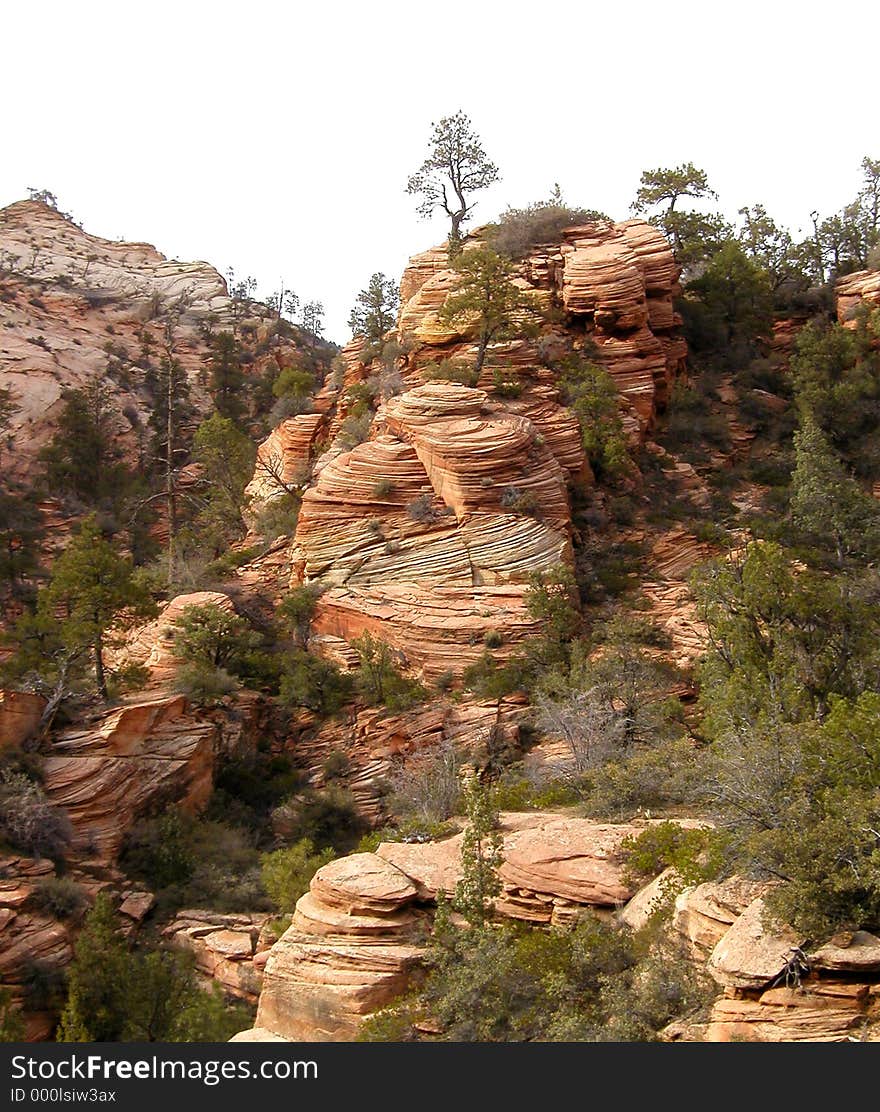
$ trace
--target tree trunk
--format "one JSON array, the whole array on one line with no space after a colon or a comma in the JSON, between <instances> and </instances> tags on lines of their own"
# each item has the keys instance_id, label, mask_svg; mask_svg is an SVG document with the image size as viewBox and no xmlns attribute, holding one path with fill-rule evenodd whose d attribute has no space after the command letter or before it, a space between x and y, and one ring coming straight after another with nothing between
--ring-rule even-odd
<instances>
[{"instance_id":1,"label":"tree trunk","mask_svg":"<svg viewBox=\"0 0 880 1112\"><path fill-rule=\"evenodd\" d=\"M99 632L96 636L94 643L94 651L96 679L99 692L103 700L107 701L108 695L103 659L103 641L102 634Z\"/></svg>"}]
</instances>

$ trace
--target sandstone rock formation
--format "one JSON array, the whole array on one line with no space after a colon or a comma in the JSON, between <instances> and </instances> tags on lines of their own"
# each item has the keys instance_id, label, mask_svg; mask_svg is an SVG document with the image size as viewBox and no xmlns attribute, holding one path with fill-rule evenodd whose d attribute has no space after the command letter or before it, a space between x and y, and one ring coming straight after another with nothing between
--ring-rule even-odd
<instances>
[{"instance_id":1,"label":"sandstone rock formation","mask_svg":"<svg viewBox=\"0 0 880 1112\"><path fill-rule=\"evenodd\" d=\"M43 763L44 788L51 803L64 809L73 826L73 850L108 861L115 859L127 831L153 800L176 801L185 807L196 808L206 803L212 788L212 774L217 756L242 744L242 734L248 725L247 711L241 721L225 724L192 712L184 695L157 694L101 713L89 721L65 730L57 737Z\"/></svg>"},{"instance_id":2,"label":"sandstone rock formation","mask_svg":"<svg viewBox=\"0 0 880 1112\"><path fill-rule=\"evenodd\" d=\"M523 600L530 572L545 572L571 559L570 526L565 476L584 461L575 439L568 437L564 467L533 422L494 401L483 391L448 383L431 383L391 399L376 421L385 432L329 462L304 496L296 534L296 572L302 581L319 581L327 588L319 601L314 630L327 647L369 631L401 653L405 665L430 678L460 670L482 654L487 633L503 629L507 651L538 629Z\"/></svg>"},{"instance_id":3,"label":"sandstone rock formation","mask_svg":"<svg viewBox=\"0 0 880 1112\"><path fill-rule=\"evenodd\" d=\"M565 230L560 243L534 248L520 268L520 282L547 305L557 302L585 329L596 347L597 356L615 378L643 433L652 425L657 413L665 404L671 382L682 366L687 351L677 334L673 300L678 291L678 270L669 244L661 232L640 220L632 220L619 224L603 221ZM431 358L443 358L449 348L467 338L438 323L438 313L457 280L443 248L436 248L412 258L401 283L401 309L397 328L402 337L441 351ZM469 239L479 243L482 232L478 230ZM532 364L540 364L533 352Z\"/></svg>"},{"instance_id":4,"label":"sandstone rock formation","mask_svg":"<svg viewBox=\"0 0 880 1112\"><path fill-rule=\"evenodd\" d=\"M870 311L880 307L880 270L863 270L849 274L838 280L836 287L838 321L846 327L855 327L858 308L862 306Z\"/></svg>"},{"instance_id":5,"label":"sandstone rock formation","mask_svg":"<svg viewBox=\"0 0 880 1112\"><path fill-rule=\"evenodd\" d=\"M19 746L36 732L47 702L41 695L0 689L0 750Z\"/></svg>"},{"instance_id":6,"label":"sandstone rock formation","mask_svg":"<svg viewBox=\"0 0 880 1112\"><path fill-rule=\"evenodd\" d=\"M307 481L315 443L324 421L323 413L316 412L297 415L282 421L258 447L254 477L245 490L248 518L252 520L257 511L269 503L299 490Z\"/></svg>"},{"instance_id":7,"label":"sandstone rock formation","mask_svg":"<svg viewBox=\"0 0 880 1112\"><path fill-rule=\"evenodd\" d=\"M416 944L421 918L412 906L418 892L415 884L399 869L376 854L364 853L336 861L317 871L307 894L299 901L291 927L269 952L255 1025L291 1040L346 1041L354 1037L362 1018L386 1005L406 988L417 968L422 949Z\"/></svg>"},{"instance_id":8,"label":"sandstone rock formation","mask_svg":"<svg viewBox=\"0 0 880 1112\"><path fill-rule=\"evenodd\" d=\"M518 749L520 724L526 709L521 698L512 697L500 700L451 699L439 697L405 711L392 714L381 708L353 705L347 714L324 721L313 721L311 715L303 714L294 723L290 745L299 763L309 769L312 784L323 786L323 767L332 754L345 753L348 767L343 779L364 818L375 825L385 817L383 798L396 769L410 757L422 755L445 745L452 745L478 759L493 744Z\"/></svg>"},{"instance_id":9,"label":"sandstone rock formation","mask_svg":"<svg viewBox=\"0 0 880 1112\"><path fill-rule=\"evenodd\" d=\"M54 1017L43 1001L32 999L31 987L35 974L56 975L72 958L72 935L69 926L30 906L29 902L40 881L54 876L55 868L51 861L4 854L0 858L0 985L10 990L13 1002L20 1010L25 1026L25 1036L30 1042L49 1038L54 1025Z\"/></svg>"},{"instance_id":10,"label":"sandstone rock formation","mask_svg":"<svg viewBox=\"0 0 880 1112\"><path fill-rule=\"evenodd\" d=\"M0 302L3 306L4 328L0 330L0 387L9 388L18 407L10 426L14 449L6 455L6 467L12 479L34 479L36 455L51 435L62 406L62 390L83 387L98 377L110 387L116 414L113 432L131 464L139 459L138 437L151 409L139 388L145 357L158 363L167 323L173 324L173 355L187 374L196 410L207 413L209 399L203 374L209 354L208 331L231 327L236 311L222 276L208 263L169 260L149 244L107 240L91 235L56 210L38 201L21 201L0 210ZM266 344L275 319L265 307L252 305L252 318L238 323L241 332L246 324L250 343L263 345L249 369L256 374L276 360L279 366L295 359L297 348L293 341Z\"/></svg>"},{"instance_id":11,"label":"sandstone rock formation","mask_svg":"<svg viewBox=\"0 0 880 1112\"><path fill-rule=\"evenodd\" d=\"M804 950L804 938L785 926L774 925L764 911L768 884L735 877L684 889L677 898L672 926L687 941L697 962L708 961L707 970L723 989L705 1023L673 1025L667 1037L710 1041L817 1042L874 1039L880 1014L880 940L866 932L841 935L811 952Z\"/></svg>"},{"instance_id":12,"label":"sandstone rock formation","mask_svg":"<svg viewBox=\"0 0 880 1112\"><path fill-rule=\"evenodd\" d=\"M209 981L219 984L226 994L256 1005L262 982L262 968L271 945L262 932L268 915L232 914L224 915L204 910L180 910L170 924L163 929L163 936L174 946L193 954L198 972Z\"/></svg>"},{"instance_id":13,"label":"sandstone rock formation","mask_svg":"<svg viewBox=\"0 0 880 1112\"><path fill-rule=\"evenodd\" d=\"M437 843L382 843L375 853L359 853L330 863L315 874L308 893L298 902L291 926L269 952L255 1027L294 1040L348 1040L354 1037L364 1017L387 1005L419 976L422 947L438 892L452 893L461 872L461 834ZM633 895L619 852L623 838L638 833L645 826L600 824L545 812L504 814L500 817L503 837L502 892L495 903L498 914L534 923L569 923L581 908L610 909Z\"/></svg>"}]
</instances>

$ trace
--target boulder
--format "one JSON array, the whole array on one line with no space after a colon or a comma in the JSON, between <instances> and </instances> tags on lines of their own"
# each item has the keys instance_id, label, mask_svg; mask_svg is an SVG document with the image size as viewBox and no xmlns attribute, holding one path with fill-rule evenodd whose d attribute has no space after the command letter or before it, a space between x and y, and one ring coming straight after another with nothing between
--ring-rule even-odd
<instances>
[{"instance_id":1,"label":"boulder","mask_svg":"<svg viewBox=\"0 0 880 1112\"><path fill-rule=\"evenodd\" d=\"M726 932L712 951L708 966L709 973L722 985L740 989L762 988L783 974L790 960L796 956L805 939L787 927L771 927L765 921L765 906L762 897L752 901Z\"/></svg>"}]
</instances>

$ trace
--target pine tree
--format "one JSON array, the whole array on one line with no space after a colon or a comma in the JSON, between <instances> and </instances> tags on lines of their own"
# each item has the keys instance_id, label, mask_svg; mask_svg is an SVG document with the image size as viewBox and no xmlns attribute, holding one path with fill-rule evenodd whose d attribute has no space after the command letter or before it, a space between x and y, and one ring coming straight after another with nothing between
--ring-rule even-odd
<instances>
[{"instance_id":1,"label":"pine tree","mask_svg":"<svg viewBox=\"0 0 880 1112\"><path fill-rule=\"evenodd\" d=\"M388 331L394 327L399 300L399 291L395 282L378 272L372 275L368 287L358 294L357 302L349 317L349 325L354 336L362 336L372 345L380 345Z\"/></svg>"},{"instance_id":2,"label":"pine tree","mask_svg":"<svg viewBox=\"0 0 880 1112\"><path fill-rule=\"evenodd\" d=\"M75 389L62 392L64 407L58 420L58 426L51 442L39 454L46 467L47 485L53 493L74 497L87 506L95 507L105 503L117 506L131 482L132 476L121 460L121 454L113 438L113 413L110 384L100 378L96 378L82 390Z\"/></svg>"},{"instance_id":3,"label":"pine tree","mask_svg":"<svg viewBox=\"0 0 880 1112\"><path fill-rule=\"evenodd\" d=\"M54 565L50 582L38 601L38 614L50 619L55 615L62 614L58 628L61 643L71 652L88 647L92 654L98 691L105 700L108 696L104 663L104 652L109 628L114 625L118 630L155 614L156 608L148 593L133 578L133 566L102 533L95 517L91 516L82 523L79 531Z\"/></svg>"},{"instance_id":4,"label":"pine tree","mask_svg":"<svg viewBox=\"0 0 880 1112\"><path fill-rule=\"evenodd\" d=\"M792 477L791 504L792 521L820 548L830 547L834 552L838 566L842 566L848 556L869 557L876 552L880 543L880 514L876 503L846 471L812 414L807 410L794 437L796 464Z\"/></svg>"},{"instance_id":5,"label":"pine tree","mask_svg":"<svg viewBox=\"0 0 880 1112\"><path fill-rule=\"evenodd\" d=\"M487 246L464 251L456 257L455 268L460 277L456 288L447 298L439 314L441 322L461 329L475 331L478 343L474 372L479 377L490 344L530 334L537 322L539 310L533 298L515 283L516 265Z\"/></svg>"},{"instance_id":6,"label":"pine tree","mask_svg":"<svg viewBox=\"0 0 880 1112\"><path fill-rule=\"evenodd\" d=\"M245 412L245 406L241 395L245 379L241 366L241 355L240 346L234 335L226 330L217 334L213 341L210 368L209 384L217 413L222 417L227 418L236 423L240 421Z\"/></svg>"},{"instance_id":7,"label":"pine tree","mask_svg":"<svg viewBox=\"0 0 880 1112\"><path fill-rule=\"evenodd\" d=\"M186 458L192 430L189 426L194 414L188 379L178 360L169 353L162 358L155 382L155 401L149 422L154 434L152 447L155 464L161 468L168 532L168 549L167 554L169 583L173 576L175 545L178 529L178 482L179 468Z\"/></svg>"},{"instance_id":8,"label":"pine tree","mask_svg":"<svg viewBox=\"0 0 880 1112\"><path fill-rule=\"evenodd\" d=\"M475 204L470 198L474 192L486 188L500 178L498 168L488 157L477 134L473 131L470 118L460 111L433 124L430 153L418 171L409 178L406 189L407 193L421 197L417 211L426 218L438 209L446 213L451 222L450 247L454 250L460 240L460 226L468 220Z\"/></svg>"},{"instance_id":9,"label":"pine tree","mask_svg":"<svg viewBox=\"0 0 880 1112\"><path fill-rule=\"evenodd\" d=\"M74 950L74 959L69 970L67 1002L62 1014L57 1036L59 1042L117 1041L121 1038L125 1022L126 1004L123 993L127 951L112 904L108 896L101 892L87 916Z\"/></svg>"},{"instance_id":10,"label":"pine tree","mask_svg":"<svg viewBox=\"0 0 880 1112\"><path fill-rule=\"evenodd\" d=\"M492 805L490 795L472 769L463 778L463 794L468 824L464 832L461 850L462 876L456 886L453 902L454 909L464 916L473 928L483 927L492 914L492 899L501 892L501 885L497 870L502 860L502 840L499 828L499 817Z\"/></svg>"},{"instance_id":11,"label":"pine tree","mask_svg":"<svg viewBox=\"0 0 880 1112\"><path fill-rule=\"evenodd\" d=\"M228 546L229 541L243 533L242 509L246 501L244 491L253 474L256 452L254 445L236 426L230 418L224 417L218 412L202 423L196 432L193 445L193 458L201 469L199 488L203 495L201 508L197 517L196 526L201 543L218 557Z\"/></svg>"}]
</instances>

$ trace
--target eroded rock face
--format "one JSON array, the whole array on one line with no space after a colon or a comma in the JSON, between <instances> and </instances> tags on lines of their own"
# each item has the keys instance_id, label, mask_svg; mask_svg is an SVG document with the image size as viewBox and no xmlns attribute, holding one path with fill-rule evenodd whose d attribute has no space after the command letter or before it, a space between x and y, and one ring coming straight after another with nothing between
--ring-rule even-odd
<instances>
[{"instance_id":1,"label":"eroded rock face","mask_svg":"<svg viewBox=\"0 0 880 1112\"><path fill-rule=\"evenodd\" d=\"M219 984L225 993L256 1005L262 983L262 969L270 944L261 932L268 915L233 914L223 915L215 912L196 910L180 910L173 921L163 931L163 935L174 946L188 951L194 955L197 970L210 981Z\"/></svg>"},{"instance_id":2,"label":"eroded rock face","mask_svg":"<svg viewBox=\"0 0 880 1112\"><path fill-rule=\"evenodd\" d=\"M500 700L485 700L436 698L405 711L393 714L380 707L353 706L348 714L323 721L312 721L310 716L302 715L292 735L290 744L299 764L309 769L313 785L322 786L324 763L334 754L344 753L348 767L342 779L354 798L360 813L371 825L378 825L387 817L383 804L388 782L400 764L448 744L475 754L486 752L491 741L517 751L519 747L520 725L527 709L522 698L512 697Z\"/></svg>"},{"instance_id":3,"label":"eroded rock face","mask_svg":"<svg viewBox=\"0 0 880 1112\"><path fill-rule=\"evenodd\" d=\"M756 998L723 996L715 1003L706 1032L706 1041L809 1042L825 1042L858 1041L866 1024L875 1018L870 985L829 980L808 983L796 988L778 987L765 990Z\"/></svg>"},{"instance_id":4,"label":"eroded rock face","mask_svg":"<svg viewBox=\"0 0 880 1112\"><path fill-rule=\"evenodd\" d=\"M318 1041L347 1041L354 1037L364 1017L388 1004L408 986L421 958L421 947L415 943L423 918L412 909L418 888L400 869L376 854L362 853L330 863L315 874L308 893L299 900L292 925L269 952L255 1026L293 1040Z\"/></svg>"},{"instance_id":5,"label":"eroded rock face","mask_svg":"<svg viewBox=\"0 0 880 1112\"><path fill-rule=\"evenodd\" d=\"M46 705L46 699L39 695L8 690L0 690L0 750L19 746L37 731Z\"/></svg>"},{"instance_id":6,"label":"eroded rock face","mask_svg":"<svg viewBox=\"0 0 880 1112\"><path fill-rule=\"evenodd\" d=\"M659 230L638 219L617 224L603 221L565 230L559 243L535 248L519 269L519 282L546 306L556 300L582 326L595 344L598 357L614 377L636 417L642 433L651 426L658 411L665 403L671 382L682 366L687 350L676 331L678 321L673 309L673 298L678 292L678 270L670 245ZM446 349L470 338L439 323L438 314L457 280L443 248L435 248L412 258L401 283L401 306L398 329L401 336L433 349ZM435 358L463 352L442 350ZM470 237L470 242L480 242L479 230ZM532 365L540 363L532 351Z\"/></svg>"},{"instance_id":7,"label":"eroded rock face","mask_svg":"<svg viewBox=\"0 0 880 1112\"><path fill-rule=\"evenodd\" d=\"M253 520L258 512L268 504L300 489L307 481L315 443L324 420L322 413L316 412L297 415L282 421L258 447L254 476L245 491L248 519Z\"/></svg>"},{"instance_id":8,"label":"eroded rock face","mask_svg":"<svg viewBox=\"0 0 880 1112\"><path fill-rule=\"evenodd\" d=\"M183 695L158 695L105 712L89 722L60 733L43 763L44 788L51 803L64 809L73 826L73 851L110 861L117 855L127 831L153 800L175 801L186 807L197 808L205 804L211 792L214 763L219 753L241 742L240 723L229 734L216 722L192 713Z\"/></svg>"},{"instance_id":9,"label":"eroded rock face","mask_svg":"<svg viewBox=\"0 0 880 1112\"><path fill-rule=\"evenodd\" d=\"M49 861L5 854L0 857L0 985L10 990L13 1003L20 1011L25 1027L25 1036L28 1041L38 1041L50 1037L56 1019L42 1001L32 999L30 988L34 971L40 970L46 975L56 975L73 957L73 934L68 925L28 905L39 882L55 876L55 866Z\"/></svg>"},{"instance_id":10,"label":"eroded rock face","mask_svg":"<svg viewBox=\"0 0 880 1112\"><path fill-rule=\"evenodd\" d=\"M168 259L149 244L107 240L91 235L51 207L37 201L21 201L0 210L0 295L4 325L0 332L0 387L11 389L17 407L9 427L14 444L6 456L5 468L12 478L32 480L37 470L37 454L52 434L63 405L62 390L83 388L97 378L109 388L115 412L110 429L128 462L135 466L140 457L139 434L151 412L140 385L145 358L158 366L167 322L173 323L174 357L187 375L196 412L209 413L211 404L203 372L210 355L208 333L232 327L235 312L224 278L208 263ZM277 360L278 367L296 359L297 343L286 340L267 345L249 366L256 375ZM254 306L252 318L239 321L239 334L257 342L269 339L276 319L264 306Z\"/></svg>"},{"instance_id":11,"label":"eroded rock face","mask_svg":"<svg viewBox=\"0 0 880 1112\"><path fill-rule=\"evenodd\" d=\"M313 412L283 422L263 444L250 491L257 506L283 493L286 483L312 469L312 485L305 491L293 551L293 583L318 582L326 588L317 609L315 648L350 664L349 641L368 632L397 650L401 667L430 679L460 672L482 655L486 634L502 633L501 659L538 628L523 604L528 577L572 562L568 484L592 482L576 417L561 402L558 361L582 348L607 366L620 390L624 425L634 441L645 440L687 355L672 305L679 277L670 246L658 230L638 219L618 224L602 221L564 231L558 243L537 247L519 264L515 281L545 308L560 307L565 319L545 328L540 340L524 338L489 346L478 382L473 387L436 379L437 361L474 367L477 349L472 327L441 324L439 311L459 280L443 246L415 256L403 275L394 367L370 363L362 340L354 340L341 352L341 386L321 391ZM351 393L368 379L378 407L366 441L347 450L338 435L352 406ZM314 446L327 435L332 447L314 459ZM478 229L466 242L465 251L481 244L483 233Z\"/></svg>"},{"instance_id":12,"label":"eroded rock face","mask_svg":"<svg viewBox=\"0 0 880 1112\"><path fill-rule=\"evenodd\" d=\"M325 584L313 628L319 638L347 642L368 631L398 650L406 666L434 678L448 671L457 673L480 657L487 633L503 629L508 651L538 627L524 605L528 576L571 561L570 523L566 483L568 468L557 462L550 445L531 420L491 400L485 392L449 383L432 383L391 399L377 421L386 432L327 463L304 497L296 534L298 578ZM566 463L583 463L569 445Z\"/></svg>"},{"instance_id":13,"label":"eroded rock face","mask_svg":"<svg viewBox=\"0 0 880 1112\"><path fill-rule=\"evenodd\" d=\"M843 326L854 328L857 322L857 312L861 306L870 311L880 307L880 270L864 270L849 274L838 280L836 287L837 299L837 319Z\"/></svg>"}]
</instances>

